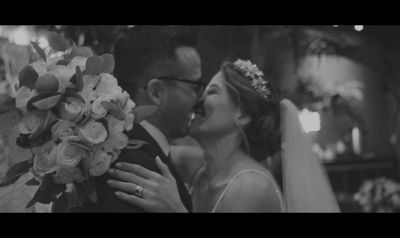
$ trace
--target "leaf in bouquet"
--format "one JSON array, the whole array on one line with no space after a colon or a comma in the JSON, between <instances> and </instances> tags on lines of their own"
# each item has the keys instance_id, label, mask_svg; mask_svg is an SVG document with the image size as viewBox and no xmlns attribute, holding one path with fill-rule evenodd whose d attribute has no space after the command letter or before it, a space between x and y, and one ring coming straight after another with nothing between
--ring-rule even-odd
<instances>
[{"instance_id":1,"label":"leaf in bouquet","mask_svg":"<svg viewBox=\"0 0 400 238\"><path fill-rule=\"evenodd\" d=\"M43 122L35 132L29 135L29 139L31 142L31 146L41 146L50 140L52 135L51 130L52 126L57 122L57 118L51 111L47 111L45 120Z\"/></svg>"},{"instance_id":2,"label":"leaf in bouquet","mask_svg":"<svg viewBox=\"0 0 400 238\"><path fill-rule=\"evenodd\" d=\"M89 179L89 174L87 169L85 168L88 167L88 162L87 164L88 160L86 159L83 160L82 159L78 165L78 169L79 168L85 181ZM77 183L79 182L74 181L74 185L75 185L77 189L81 188L82 183Z\"/></svg>"},{"instance_id":3,"label":"leaf in bouquet","mask_svg":"<svg viewBox=\"0 0 400 238\"><path fill-rule=\"evenodd\" d=\"M33 104L35 103L44 100L42 103L38 103L39 107L44 108L45 108L55 103L56 101L58 104L57 98L58 100L62 97L53 97L56 96L60 96L60 93L52 92L54 93L42 93L30 99L26 105L26 107L28 110L29 111L37 110L38 108ZM48 108L46 109L40 109L41 110L45 110L50 109ZM45 99L49 99L50 100L45 100ZM57 104L53 105L54 106Z\"/></svg>"},{"instance_id":4,"label":"leaf in bouquet","mask_svg":"<svg viewBox=\"0 0 400 238\"><path fill-rule=\"evenodd\" d=\"M91 48L87 47L73 47L71 51L70 57L73 58L77 56L87 57L88 58L93 56L94 54Z\"/></svg>"},{"instance_id":5,"label":"leaf in bouquet","mask_svg":"<svg viewBox=\"0 0 400 238\"><path fill-rule=\"evenodd\" d=\"M17 181L22 175L26 174L33 165L31 160L25 160L25 161L18 163L11 167L7 172L4 179L3 180L0 184L0 187L6 186L11 184Z\"/></svg>"},{"instance_id":6,"label":"leaf in bouquet","mask_svg":"<svg viewBox=\"0 0 400 238\"><path fill-rule=\"evenodd\" d=\"M48 35L49 46L55 51L64 51L68 48L66 39L60 34L55 32L49 32Z\"/></svg>"},{"instance_id":7,"label":"leaf in bouquet","mask_svg":"<svg viewBox=\"0 0 400 238\"><path fill-rule=\"evenodd\" d=\"M76 66L76 70L75 77L76 88L77 92L78 92L82 91L83 87L83 80L82 73L79 66Z\"/></svg>"},{"instance_id":8,"label":"leaf in bouquet","mask_svg":"<svg viewBox=\"0 0 400 238\"><path fill-rule=\"evenodd\" d=\"M26 86L30 89L33 90L35 87L36 80L40 77L39 76L38 74L32 66L28 65L29 66L25 66L20 72L18 76L19 82L19 87Z\"/></svg>"},{"instance_id":9,"label":"leaf in bouquet","mask_svg":"<svg viewBox=\"0 0 400 238\"><path fill-rule=\"evenodd\" d=\"M82 188L84 192L91 202L96 203L97 203L97 198L96 187L95 182L93 178L90 178L90 179L86 181L82 184Z\"/></svg>"},{"instance_id":10,"label":"leaf in bouquet","mask_svg":"<svg viewBox=\"0 0 400 238\"><path fill-rule=\"evenodd\" d=\"M39 45L37 42L31 41L31 43L34 48L42 59L46 62L46 55L44 51Z\"/></svg>"},{"instance_id":11,"label":"leaf in bouquet","mask_svg":"<svg viewBox=\"0 0 400 238\"><path fill-rule=\"evenodd\" d=\"M102 70L103 62L103 58L98 56L93 56L89 58L88 58L86 62L86 70L88 74L93 75L98 75Z\"/></svg>"},{"instance_id":12,"label":"leaf in bouquet","mask_svg":"<svg viewBox=\"0 0 400 238\"><path fill-rule=\"evenodd\" d=\"M126 115L122 108L115 104L110 102L104 101L100 103L109 113L119 120L124 120L126 119Z\"/></svg>"},{"instance_id":13,"label":"leaf in bouquet","mask_svg":"<svg viewBox=\"0 0 400 238\"><path fill-rule=\"evenodd\" d=\"M30 134L21 134L17 137L16 142L16 143L19 147L23 148L28 149L31 147L29 138Z\"/></svg>"},{"instance_id":14,"label":"leaf in bouquet","mask_svg":"<svg viewBox=\"0 0 400 238\"><path fill-rule=\"evenodd\" d=\"M5 93L1 94L0 95L0 115L4 113L6 113L10 111L11 109L15 107L15 98L14 98L9 95Z\"/></svg>"},{"instance_id":15,"label":"leaf in bouquet","mask_svg":"<svg viewBox=\"0 0 400 238\"><path fill-rule=\"evenodd\" d=\"M61 98L61 94L59 93L44 93L36 96L29 100L27 104L27 109L30 110L36 110L34 109L43 110L47 110L57 105Z\"/></svg>"},{"instance_id":16,"label":"leaf in bouquet","mask_svg":"<svg viewBox=\"0 0 400 238\"><path fill-rule=\"evenodd\" d=\"M25 183L27 184L25 185L31 186L35 186L40 185L40 181L39 183L35 178L33 178Z\"/></svg>"},{"instance_id":17,"label":"leaf in bouquet","mask_svg":"<svg viewBox=\"0 0 400 238\"><path fill-rule=\"evenodd\" d=\"M101 56L103 58L102 71L103 73L107 73L111 74L113 72L115 65L115 63L114 56L110 54L105 54Z\"/></svg>"},{"instance_id":18,"label":"leaf in bouquet","mask_svg":"<svg viewBox=\"0 0 400 238\"><path fill-rule=\"evenodd\" d=\"M140 140L134 139L132 139L128 141L127 149L137 149L141 147L146 144L148 144L148 142Z\"/></svg>"},{"instance_id":19,"label":"leaf in bouquet","mask_svg":"<svg viewBox=\"0 0 400 238\"><path fill-rule=\"evenodd\" d=\"M59 82L56 76L52 74L46 73L38 78L35 83L35 88L39 94L46 93L54 93L58 92L59 84Z\"/></svg>"},{"instance_id":20,"label":"leaf in bouquet","mask_svg":"<svg viewBox=\"0 0 400 238\"><path fill-rule=\"evenodd\" d=\"M139 106L136 106L133 110L133 112L135 116L135 122L138 123L144 120L153 114L159 109L157 106L147 105L143 105Z\"/></svg>"}]
</instances>

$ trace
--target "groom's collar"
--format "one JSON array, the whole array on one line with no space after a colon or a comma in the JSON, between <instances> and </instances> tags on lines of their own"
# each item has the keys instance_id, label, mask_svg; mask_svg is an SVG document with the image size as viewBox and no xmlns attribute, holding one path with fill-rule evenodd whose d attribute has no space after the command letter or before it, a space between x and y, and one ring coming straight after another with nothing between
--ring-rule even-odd
<instances>
[{"instance_id":1,"label":"groom's collar","mask_svg":"<svg viewBox=\"0 0 400 238\"><path fill-rule=\"evenodd\" d=\"M144 120L140 122L140 124L154 139L158 144L166 156L168 156L170 152L170 146L168 141L163 133L156 127L147 121L145 120Z\"/></svg>"}]
</instances>

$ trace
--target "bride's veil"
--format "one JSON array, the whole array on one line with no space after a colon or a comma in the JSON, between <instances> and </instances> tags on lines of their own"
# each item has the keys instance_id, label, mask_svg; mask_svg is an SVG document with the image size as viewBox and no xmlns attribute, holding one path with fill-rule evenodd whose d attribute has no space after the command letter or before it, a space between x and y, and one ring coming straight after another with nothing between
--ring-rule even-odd
<instances>
[{"instance_id":1,"label":"bride's veil","mask_svg":"<svg viewBox=\"0 0 400 238\"><path fill-rule=\"evenodd\" d=\"M327 175L321 163L312 151L312 144L310 139L303 130L298 117L298 108L290 101L284 98L281 102L282 158L282 168L283 190L287 212L340 212L337 201L332 189Z\"/></svg>"}]
</instances>

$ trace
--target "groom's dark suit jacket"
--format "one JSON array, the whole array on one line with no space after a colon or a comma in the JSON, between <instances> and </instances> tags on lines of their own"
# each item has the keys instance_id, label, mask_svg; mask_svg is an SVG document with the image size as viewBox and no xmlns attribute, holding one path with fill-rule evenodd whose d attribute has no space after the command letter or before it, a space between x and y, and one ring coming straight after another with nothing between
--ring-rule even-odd
<instances>
[{"instance_id":1,"label":"groom's dark suit jacket","mask_svg":"<svg viewBox=\"0 0 400 238\"><path fill-rule=\"evenodd\" d=\"M126 162L139 165L156 172L161 173L157 167L155 160L156 156L159 156L164 163L168 166L172 174L176 180L181 199L188 211L192 212L192 204L190 195L185 186L182 179L177 172L172 162L170 157L165 155L159 145L149 133L139 124L135 123L132 130L126 134L131 139L141 140L148 143L136 149L124 149L121 153L117 161L118 162ZM92 212L145 212L144 210L119 199L114 194L117 190L113 189L106 183L111 177L107 173L96 179L97 198L98 200L97 204L92 204L86 207L83 211ZM115 163L110 167L115 169Z\"/></svg>"}]
</instances>

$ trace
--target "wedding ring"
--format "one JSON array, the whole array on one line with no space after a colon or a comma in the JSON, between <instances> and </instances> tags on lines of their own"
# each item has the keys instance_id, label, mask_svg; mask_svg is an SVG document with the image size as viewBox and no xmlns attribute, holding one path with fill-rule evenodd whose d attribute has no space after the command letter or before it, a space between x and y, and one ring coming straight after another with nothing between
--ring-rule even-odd
<instances>
[{"instance_id":1,"label":"wedding ring","mask_svg":"<svg viewBox=\"0 0 400 238\"><path fill-rule=\"evenodd\" d=\"M143 187L142 187L138 185L137 185L135 189L134 195L141 198L143 197L142 191L143 193Z\"/></svg>"}]
</instances>

